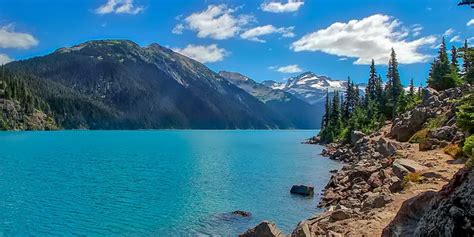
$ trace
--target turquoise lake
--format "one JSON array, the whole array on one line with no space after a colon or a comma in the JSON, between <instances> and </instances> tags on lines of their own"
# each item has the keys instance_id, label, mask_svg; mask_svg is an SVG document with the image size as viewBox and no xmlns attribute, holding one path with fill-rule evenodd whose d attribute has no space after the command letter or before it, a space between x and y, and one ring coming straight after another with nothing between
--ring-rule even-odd
<instances>
[{"instance_id":1,"label":"turquoise lake","mask_svg":"<svg viewBox=\"0 0 474 237\"><path fill-rule=\"evenodd\" d=\"M68 131L46 132L0 132L0 236L32 235L37 236L68 236L72 235L103 236L235 236L263 220L273 221L287 234L302 220L320 211L316 206L320 197L319 193L330 177L329 170L340 168L340 164L320 156L321 146L300 144L305 139L313 135L317 131L299 130L277 131L247 131L166 130L162 131ZM292 195L288 192L293 184L313 184L317 192L313 199ZM252 218L240 218L227 214L236 210L244 210L252 213Z\"/></svg>"}]
</instances>

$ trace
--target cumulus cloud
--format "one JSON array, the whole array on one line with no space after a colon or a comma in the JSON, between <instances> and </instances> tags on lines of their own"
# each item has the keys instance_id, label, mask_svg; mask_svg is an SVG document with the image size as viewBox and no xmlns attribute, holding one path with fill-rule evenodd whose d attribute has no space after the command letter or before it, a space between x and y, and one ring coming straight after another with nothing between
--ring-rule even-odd
<instances>
[{"instance_id":1,"label":"cumulus cloud","mask_svg":"<svg viewBox=\"0 0 474 237\"><path fill-rule=\"evenodd\" d=\"M128 14L135 15L143 11L145 7L141 6L134 6L133 0L107 0L107 2L103 5L96 9L96 13L101 15L106 14L114 13L119 14Z\"/></svg>"},{"instance_id":2,"label":"cumulus cloud","mask_svg":"<svg viewBox=\"0 0 474 237\"><path fill-rule=\"evenodd\" d=\"M278 2L271 1L262 3L260 7L263 11L275 13L293 12L298 11L299 8L304 5L304 1L300 0L289 0L286 3Z\"/></svg>"},{"instance_id":3,"label":"cumulus cloud","mask_svg":"<svg viewBox=\"0 0 474 237\"><path fill-rule=\"evenodd\" d=\"M289 73L287 74L294 73L299 73L303 71L298 65L294 64L292 65L291 65L280 67L276 69L278 72L285 73Z\"/></svg>"},{"instance_id":4,"label":"cumulus cloud","mask_svg":"<svg viewBox=\"0 0 474 237\"><path fill-rule=\"evenodd\" d=\"M276 33L280 34L284 37L293 37L295 36L293 32L294 27L285 27L277 28L272 25L264 25L266 26L261 26L249 29L244 32L240 35L241 38L259 42L266 42L266 41L258 37L262 36Z\"/></svg>"},{"instance_id":5,"label":"cumulus cloud","mask_svg":"<svg viewBox=\"0 0 474 237\"><path fill-rule=\"evenodd\" d=\"M227 56L229 55L229 52L224 49L220 48L215 44L213 44L206 46L189 44L191 45L188 45L184 48L174 48L173 50L176 52L191 58L202 63L209 63L221 61Z\"/></svg>"},{"instance_id":6,"label":"cumulus cloud","mask_svg":"<svg viewBox=\"0 0 474 237\"><path fill-rule=\"evenodd\" d=\"M466 25L469 26L473 26L474 24L474 19L472 19L468 21Z\"/></svg>"},{"instance_id":7,"label":"cumulus cloud","mask_svg":"<svg viewBox=\"0 0 474 237\"><path fill-rule=\"evenodd\" d=\"M7 55L5 54L0 54L0 65L3 65L8 63L12 61L14 60Z\"/></svg>"},{"instance_id":8,"label":"cumulus cloud","mask_svg":"<svg viewBox=\"0 0 474 237\"><path fill-rule=\"evenodd\" d=\"M436 36L430 36L413 39L408 39L409 34L407 29L398 20L386 15L377 14L358 20L352 20L346 23L338 22L334 23L328 27L306 35L291 44L291 49L297 52L304 51L319 51L334 55L341 57L349 57L358 58L353 64L370 64L372 59L381 64L387 64L391 48L395 49L399 63L404 64L408 64L428 61L432 56L423 54L418 51L421 47L433 44L436 40Z\"/></svg>"},{"instance_id":9,"label":"cumulus cloud","mask_svg":"<svg viewBox=\"0 0 474 237\"><path fill-rule=\"evenodd\" d=\"M25 33L16 32L15 33L14 28L12 24L0 27L0 48L8 48L27 49L32 47L38 45L39 41L33 36L31 34Z\"/></svg>"},{"instance_id":10,"label":"cumulus cloud","mask_svg":"<svg viewBox=\"0 0 474 237\"><path fill-rule=\"evenodd\" d=\"M235 13L237 9L230 8L223 4L219 5L209 5L207 9L201 12L194 13L184 19L182 28L178 23L177 27L182 29L189 29L196 32L199 38L211 38L219 40L231 38L241 32L244 26L254 21L254 17L249 15L236 15Z\"/></svg>"}]
</instances>

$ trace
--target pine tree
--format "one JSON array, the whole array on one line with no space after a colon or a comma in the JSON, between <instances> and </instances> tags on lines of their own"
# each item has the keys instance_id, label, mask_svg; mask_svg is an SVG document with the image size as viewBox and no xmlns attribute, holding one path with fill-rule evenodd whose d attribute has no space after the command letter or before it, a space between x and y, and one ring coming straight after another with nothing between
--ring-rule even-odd
<instances>
[{"instance_id":1,"label":"pine tree","mask_svg":"<svg viewBox=\"0 0 474 237\"><path fill-rule=\"evenodd\" d=\"M352 83L350 77L348 77L346 91L345 95L345 99L341 101L343 103L342 110L342 117L345 121L350 118L349 117L353 107L353 103L352 103L354 95L353 94L353 90Z\"/></svg>"},{"instance_id":2,"label":"pine tree","mask_svg":"<svg viewBox=\"0 0 474 237\"><path fill-rule=\"evenodd\" d=\"M322 120L321 129L323 129L328 126L330 118L331 103L330 100L329 95L329 91L327 88L326 93L325 110Z\"/></svg>"},{"instance_id":3,"label":"pine tree","mask_svg":"<svg viewBox=\"0 0 474 237\"><path fill-rule=\"evenodd\" d=\"M455 46L452 46L451 51L451 69L455 71L457 75L459 72L458 55L458 54Z\"/></svg>"},{"instance_id":4,"label":"pine tree","mask_svg":"<svg viewBox=\"0 0 474 237\"><path fill-rule=\"evenodd\" d=\"M376 97L378 101L380 101L383 94L383 84L381 75L380 74L377 78L376 82L375 83L376 93Z\"/></svg>"},{"instance_id":5,"label":"pine tree","mask_svg":"<svg viewBox=\"0 0 474 237\"><path fill-rule=\"evenodd\" d=\"M330 114L330 120L329 122L333 127L336 132L340 127L341 121L341 112L340 103L339 92L335 90L332 103L332 108Z\"/></svg>"},{"instance_id":6,"label":"pine tree","mask_svg":"<svg viewBox=\"0 0 474 237\"><path fill-rule=\"evenodd\" d=\"M374 61L373 58L371 64L370 69L368 83L366 90L366 96L368 100L376 100L378 96L377 93L377 81L378 79Z\"/></svg>"},{"instance_id":7,"label":"pine tree","mask_svg":"<svg viewBox=\"0 0 474 237\"><path fill-rule=\"evenodd\" d=\"M467 40L466 38L464 45L464 46L462 50L463 52L462 57L463 61L462 68L462 75L464 76L469 70L470 65L468 55L468 51L469 47L468 46Z\"/></svg>"},{"instance_id":8,"label":"pine tree","mask_svg":"<svg viewBox=\"0 0 474 237\"><path fill-rule=\"evenodd\" d=\"M428 85L433 88L437 90L442 90L450 88L455 87L457 83L457 79L452 72L452 70L449 62L448 57L446 50L446 46L444 36L442 42L439 49L438 55L435 59L431 66L428 81Z\"/></svg>"},{"instance_id":9,"label":"pine tree","mask_svg":"<svg viewBox=\"0 0 474 237\"><path fill-rule=\"evenodd\" d=\"M393 48L392 48L389 62L388 66L387 79L387 84L385 90L386 102L387 104L385 113L388 118L394 118L398 110L399 101L404 92L403 87L401 83L400 77L398 69L398 63L396 58L396 54Z\"/></svg>"}]
</instances>

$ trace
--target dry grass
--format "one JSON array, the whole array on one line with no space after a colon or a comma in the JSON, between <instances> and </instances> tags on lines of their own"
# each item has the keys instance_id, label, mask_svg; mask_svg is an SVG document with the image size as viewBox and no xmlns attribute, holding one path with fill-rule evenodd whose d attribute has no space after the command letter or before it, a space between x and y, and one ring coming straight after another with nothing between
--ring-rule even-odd
<instances>
[{"instance_id":1,"label":"dry grass","mask_svg":"<svg viewBox=\"0 0 474 237\"><path fill-rule=\"evenodd\" d=\"M410 143L419 143L427 138L427 137L429 130L428 128L424 128L415 133L409 140Z\"/></svg>"},{"instance_id":2,"label":"dry grass","mask_svg":"<svg viewBox=\"0 0 474 237\"><path fill-rule=\"evenodd\" d=\"M461 147L457 144L450 144L443 149L444 153L449 155L455 159L460 158L461 158L463 154L462 151Z\"/></svg>"},{"instance_id":3,"label":"dry grass","mask_svg":"<svg viewBox=\"0 0 474 237\"><path fill-rule=\"evenodd\" d=\"M422 179L421 174L418 172L412 172L414 173L410 173L404 176L403 181L403 186L404 188L409 187L411 183L421 183Z\"/></svg>"}]
</instances>

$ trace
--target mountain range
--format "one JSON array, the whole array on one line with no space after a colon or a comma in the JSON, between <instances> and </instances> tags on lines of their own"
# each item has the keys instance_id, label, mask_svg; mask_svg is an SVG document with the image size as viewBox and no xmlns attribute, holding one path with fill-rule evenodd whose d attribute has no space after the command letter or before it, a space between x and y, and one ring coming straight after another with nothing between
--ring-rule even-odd
<instances>
[{"instance_id":1,"label":"mountain range","mask_svg":"<svg viewBox=\"0 0 474 237\"><path fill-rule=\"evenodd\" d=\"M3 68L19 75L26 75L28 90L37 98L47 104L48 111L60 127L67 129L158 129L162 128L223 129L262 129L319 128L326 89L335 90L343 90L347 82L334 80L308 72L290 79L285 83L270 81L259 83L239 73L223 71L217 73L196 61L157 44L142 47L131 41L125 40L93 40L70 47L61 48L47 55L9 63Z\"/></svg>"},{"instance_id":2,"label":"mountain range","mask_svg":"<svg viewBox=\"0 0 474 237\"><path fill-rule=\"evenodd\" d=\"M288 92L278 89L274 89L263 84L255 81L239 73L234 72L220 71L219 75L258 99L264 103L276 112L288 119L299 128L316 128L320 126L322 107L318 106L312 105L300 99L296 96Z\"/></svg>"},{"instance_id":3,"label":"mountain range","mask_svg":"<svg viewBox=\"0 0 474 237\"><path fill-rule=\"evenodd\" d=\"M264 81L262 84L273 89L282 90L292 94L302 100L310 104L315 105L323 103L325 99L327 90L328 90L331 95L335 91L339 91L344 92L347 87L347 81L338 80L334 80L326 76L321 76L316 74L312 72L306 72L294 77L290 78L284 82L278 82L271 80ZM363 84L357 84L359 87L361 93L364 93L365 85Z\"/></svg>"}]
</instances>

